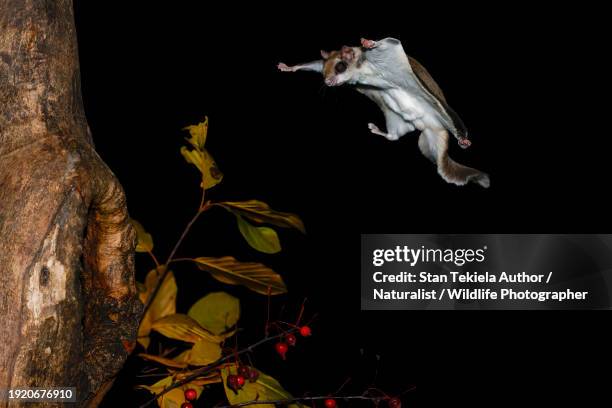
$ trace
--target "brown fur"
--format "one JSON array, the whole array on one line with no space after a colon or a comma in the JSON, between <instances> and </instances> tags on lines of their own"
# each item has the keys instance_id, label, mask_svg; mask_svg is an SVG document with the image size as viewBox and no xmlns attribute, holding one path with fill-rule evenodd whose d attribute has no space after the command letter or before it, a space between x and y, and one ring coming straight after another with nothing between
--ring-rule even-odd
<instances>
[{"instance_id":1,"label":"brown fur","mask_svg":"<svg viewBox=\"0 0 612 408\"><path fill-rule=\"evenodd\" d=\"M324 60L323 75L326 79L327 78L334 75L335 74L335 70L334 68L336 64L341 58L341 52L339 51L332 51L330 52L329 53L329 57Z\"/></svg>"}]
</instances>

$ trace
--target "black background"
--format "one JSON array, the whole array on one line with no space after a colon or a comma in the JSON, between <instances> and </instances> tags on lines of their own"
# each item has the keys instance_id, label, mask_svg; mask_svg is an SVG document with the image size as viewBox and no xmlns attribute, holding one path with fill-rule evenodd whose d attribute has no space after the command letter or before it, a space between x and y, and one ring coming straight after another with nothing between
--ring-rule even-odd
<instances>
[{"instance_id":1,"label":"black background","mask_svg":"<svg viewBox=\"0 0 612 408\"><path fill-rule=\"evenodd\" d=\"M590 398L610 376L608 313L558 312L361 312L359 308L359 233L403 233L610 232L607 199L609 138L603 97L603 26L598 21L599 11L576 8L539 10L527 5L451 8L443 3L404 7L378 2L362 6L345 2L312 4L288 2L274 6L246 6L227 1L223 10L214 10L198 2L75 2L85 106L98 151L120 179L126 191L131 214L155 236L156 252L164 259L199 201L198 174L179 155L185 127L210 116L208 147L225 175L224 182L210 191L210 199L262 199L277 209L302 215L308 235L281 230L283 253L271 257L253 252L242 240L231 216L219 209L205 216L178 255L209 256L233 255L241 259L265 262L283 275L291 293L273 300L273 312L287 320L295 319L302 300L307 297L306 317L319 316L312 325L316 335L293 350L285 364L269 348L256 353L256 365L275 376L293 393L332 394L348 376L354 379L345 392L358 394L376 375L376 385L395 395L416 384L417 390L404 395L406 406L439 406L443 402L496 406L505 401L531 405L533 397L545 405L554 398ZM451 145L451 156L458 161L490 173L492 185L488 191L472 184L461 188L446 184L418 150L416 133L393 143L369 133L366 123L384 124L382 114L374 104L351 89L325 89L320 76L312 73L280 74L275 67L279 60L291 64L318 58L319 50L357 44L360 37L378 39L388 36L400 38L407 52L425 65L469 128L473 144L467 151ZM265 299L240 288L221 286L200 272L185 268L177 270L180 312L204 294L221 288L240 297L243 303L242 345L260 337L265 317ZM147 392L132 391L140 365L132 360L105 401L107 405L131 406L148 398ZM151 266L146 256L137 258L140 281ZM215 399L202 399L202 406L210 406Z\"/></svg>"}]
</instances>

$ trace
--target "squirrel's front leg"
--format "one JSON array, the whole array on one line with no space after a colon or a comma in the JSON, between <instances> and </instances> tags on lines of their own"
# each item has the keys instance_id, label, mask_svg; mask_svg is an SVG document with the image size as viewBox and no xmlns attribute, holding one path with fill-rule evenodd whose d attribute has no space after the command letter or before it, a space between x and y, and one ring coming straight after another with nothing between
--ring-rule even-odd
<instances>
[{"instance_id":1,"label":"squirrel's front leg","mask_svg":"<svg viewBox=\"0 0 612 408\"><path fill-rule=\"evenodd\" d=\"M317 60L311 62L289 66L287 64L280 62L276 67L282 72L295 72L299 70L318 72L321 73L323 70L323 60Z\"/></svg>"}]
</instances>

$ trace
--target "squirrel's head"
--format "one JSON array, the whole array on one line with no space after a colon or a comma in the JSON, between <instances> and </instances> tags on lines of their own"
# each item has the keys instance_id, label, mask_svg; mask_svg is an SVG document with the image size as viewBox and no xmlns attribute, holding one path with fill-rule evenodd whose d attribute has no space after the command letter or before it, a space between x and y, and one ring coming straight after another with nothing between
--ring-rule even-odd
<instances>
[{"instance_id":1,"label":"squirrel's head","mask_svg":"<svg viewBox=\"0 0 612 408\"><path fill-rule=\"evenodd\" d=\"M353 47L343 46L341 50L328 52L324 51L321 51L321 55L324 61L323 71L324 81L327 86L338 86L346 83L350 83L357 70L360 61L362 57L362 50L358 47Z\"/></svg>"}]
</instances>

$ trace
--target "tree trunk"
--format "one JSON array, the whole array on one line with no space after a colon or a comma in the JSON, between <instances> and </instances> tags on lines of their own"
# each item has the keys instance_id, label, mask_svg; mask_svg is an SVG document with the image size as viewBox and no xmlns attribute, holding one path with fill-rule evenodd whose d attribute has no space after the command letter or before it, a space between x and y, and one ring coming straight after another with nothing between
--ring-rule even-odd
<instances>
[{"instance_id":1,"label":"tree trunk","mask_svg":"<svg viewBox=\"0 0 612 408\"><path fill-rule=\"evenodd\" d=\"M81 99L78 59L72 2L68 0L0 0L0 318L3 326L0 350L0 388L73 386L77 388L78 406L97 406L128 354L124 346L135 339L141 307L136 295L133 259L135 234L129 223L123 190L116 178L96 153L89 133ZM0 407L20 405L14 402L0 401ZM36 406L61 406L57 402Z\"/></svg>"}]
</instances>

